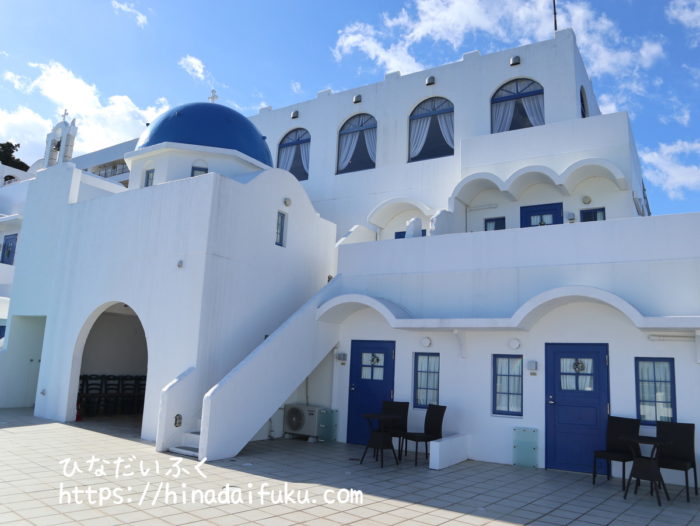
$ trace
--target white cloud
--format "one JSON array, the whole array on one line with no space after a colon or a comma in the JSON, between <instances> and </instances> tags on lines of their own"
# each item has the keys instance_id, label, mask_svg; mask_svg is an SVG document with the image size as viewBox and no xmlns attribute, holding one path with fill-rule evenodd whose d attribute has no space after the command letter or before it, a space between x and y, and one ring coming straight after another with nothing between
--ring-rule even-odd
<instances>
[{"instance_id":1,"label":"white cloud","mask_svg":"<svg viewBox=\"0 0 700 526\"><path fill-rule=\"evenodd\" d=\"M206 68L203 62L199 59L195 57L188 54L184 58L183 56L177 64L188 73L192 77L199 80L204 80L205 78Z\"/></svg>"},{"instance_id":2,"label":"white cloud","mask_svg":"<svg viewBox=\"0 0 700 526\"><path fill-rule=\"evenodd\" d=\"M615 113L619 111L618 101L616 97L610 94L605 93L601 94L598 101L600 110L602 114L606 114Z\"/></svg>"},{"instance_id":3,"label":"white cloud","mask_svg":"<svg viewBox=\"0 0 700 526\"><path fill-rule=\"evenodd\" d=\"M671 0L666 9L666 15L669 21L679 23L690 30L691 38L691 45L694 47L700 43L700 0Z\"/></svg>"},{"instance_id":4,"label":"white cloud","mask_svg":"<svg viewBox=\"0 0 700 526\"><path fill-rule=\"evenodd\" d=\"M641 66L646 69L651 67L659 60L665 56L662 45L657 42L653 42L644 40L639 51L639 55Z\"/></svg>"},{"instance_id":5,"label":"white cloud","mask_svg":"<svg viewBox=\"0 0 700 526\"><path fill-rule=\"evenodd\" d=\"M24 90L27 85L29 80L27 78L9 71L6 71L3 76L3 79L11 83L16 90Z\"/></svg>"},{"instance_id":6,"label":"white cloud","mask_svg":"<svg viewBox=\"0 0 700 526\"><path fill-rule=\"evenodd\" d=\"M700 87L700 68L687 65L686 63L681 66L688 71L692 79L693 86Z\"/></svg>"},{"instance_id":7,"label":"white cloud","mask_svg":"<svg viewBox=\"0 0 700 526\"><path fill-rule=\"evenodd\" d=\"M344 55L349 54L356 50L360 51L377 64L387 71L400 71L404 73L409 73L425 68L417 60L410 55L409 49L410 43L403 38L394 44L386 45L382 42L384 36L372 26L362 23L355 23L341 30L333 52L334 58L339 62Z\"/></svg>"},{"instance_id":8,"label":"white cloud","mask_svg":"<svg viewBox=\"0 0 700 526\"><path fill-rule=\"evenodd\" d=\"M663 189L671 199L684 199L684 191L700 191L700 140L690 142L679 140L672 144L660 143L657 150L644 149L639 153L644 165L644 175L649 181Z\"/></svg>"},{"instance_id":9,"label":"white cloud","mask_svg":"<svg viewBox=\"0 0 700 526\"><path fill-rule=\"evenodd\" d=\"M136 9L133 4L121 3L116 0L112 0L111 4L115 12L121 11L128 14L134 15L136 22L139 27L143 27L147 24L148 20L146 15Z\"/></svg>"},{"instance_id":10,"label":"white cloud","mask_svg":"<svg viewBox=\"0 0 700 526\"><path fill-rule=\"evenodd\" d=\"M9 53L8 52L4 50L0 50L0 56L9 57Z\"/></svg>"},{"instance_id":11,"label":"white cloud","mask_svg":"<svg viewBox=\"0 0 700 526\"><path fill-rule=\"evenodd\" d=\"M52 119L57 120L65 108L69 111L69 118L75 118L79 128L75 146L75 154L92 151L136 137L143 131L146 122L151 122L159 114L168 109L168 102L163 98L157 100L154 105L140 108L126 95L110 95L104 102L97 87L78 77L60 63L51 61L47 64L29 64L40 72L25 88L27 94L38 93L56 106ZM43 152L45 135L50 127L50 122L34 113L30 115L23 112L32 130L37 128L37 123L42 124L41 133L29 134L21 131L25 128L17 117L9 126L6 135L16 135L24 147L39 141L39 151ZM19 137L23 132L25 137Z\"/></svg>"},{"instance_id":12,"label":"white cloud","mask_svg":"<svg viewBox=\"0 0 700 526\"><path fill-rule=\"evenodd\" d=\"M552 38L552 17L550 0L418 0L414 0L415 16L403 9L393 18L385 14L380 28L359 21L340 30L333 53L337 61L357 50L387 71L396 70L408 73L424 68L411 53L411 47L424 41L448 44L458 51L468 34L482 33L503 44L522 44ZM560 6L558 13L559 28L572 27L576 33L578 43L592 76L612 75L617 78L636 76L640 68L648 69L664 56L662 43L646 39L636 41L623 37L618 27L604 14L596 12L585 1L572 1Z\"/></svg>"},{"instance_id":13,"label":"white cloud","mask_svg":"<svg viewBox=\"0 0 700 526\"><path fill-rule=\"evenodd\" d=\"M51 129L51 121L42 117L38 114L25 106L20 106L12 111L7 111L0 108L0 140L21 144L21 148L16 155L30 165L39 158L43 157L46 135Z\"/></svg>"},{"instance_id":14,"label":"white cloud","mask_svg":"<svg viewBox=\"0 0 700 526\"><path fill-rule=\"evenodd\" d=\"M302 93L302 87L300 82L296 81L292 81L290 86L293 93L298 94Z\"/></svg>"},{"instance_id":15,"label":"white cloud","mask_svg":"<svg viewBox=\"0 0 700 526\"><path fill-rule=\"evenodd\" d=\"M675 120L677 123L687 127L690 122L691 114L689 105L682 102L675 95L668 98L667 106L669 107L669 112L661 115L659 119L663 124L667 124Z\"/></svg>"}]
</instances>

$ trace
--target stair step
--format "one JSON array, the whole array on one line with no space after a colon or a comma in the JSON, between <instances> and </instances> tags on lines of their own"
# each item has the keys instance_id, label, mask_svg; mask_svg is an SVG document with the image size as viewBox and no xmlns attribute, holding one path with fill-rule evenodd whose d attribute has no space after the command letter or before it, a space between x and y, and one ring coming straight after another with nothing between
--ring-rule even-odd
<instances>
[{"instance_id":1,"label":"stair step","mask_svg":"<svg viewBox=\"0 0 700 526\"><path fill-rule=\"evenodd\" d=\"M175 453L187 456L198 458L199 448L197 447L186 446L182 445L184 446L170 447L168 451Z\"/></svg>"},{"instance_id":2,"label":"stair step","mask_svg":"<svg viewBox=\"0 0 700 526\"><path fill-rule=\"evenodd\" d=\"M200 440L200 431L194 431L188 432L183 434L182 439L182 445L190 447L198 447Z\"/></svg>"}]
</instances>

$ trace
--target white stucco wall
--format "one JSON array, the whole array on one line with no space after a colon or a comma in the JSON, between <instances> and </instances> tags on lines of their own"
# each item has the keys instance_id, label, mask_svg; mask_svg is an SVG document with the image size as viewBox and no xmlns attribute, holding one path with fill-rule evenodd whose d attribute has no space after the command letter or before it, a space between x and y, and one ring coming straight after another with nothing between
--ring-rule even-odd
<instances>
[{"instance_id":1,"label":"white stucco wall","mask_svg":"<svg viewBox=\"0 0 700 526\"><path fill-rule=\"evenodd\" d=\"M288 173L275 169L234 180L214 173L175 180L149 188L130 190L87 176L67 164L40 173L30 192L23 235L27 239L18 255L18 271L11 311L7 351L0 359L17 354L22 340L28 337L24 329L13 330L12 321L16 316L45 316L47 320L36 402L36 415L59 420L73 419L83 348L98 315L117 302L129 305L143 325L148 351L148 376L142 437L155 440L160 390L191 365L196 368L188 397L200 401L205 392L322 286L335 271L335 226L319 217L298 182ZM274 245L278 210L287 213L286 247ZM0 374L17 374L0 366ZM108 354L115 341L109 346L99 345ZM319 244L332 249L318 251Z\"/></svg>"},{"instance_id":2,"label":"white stucco wall","mask_svg":"<svg viewBox=\"0 0 700 526\"><path fill-rule=\"evenodd\" d=\"M499 231L443 235L424 238L343 245L339 251L339 272L344 278L345 292L365 294L395 302L417 318L493 318L510 317L527 300L548 290L573 285L593 287L614 293L632 305L645 316L700 316L700 246L686 241L700 228L700 213L663 216L631 218Z\"/></svg>"},{"instance_id":3,"label":"white stucco wall","mask_svg":"<svg viewBox=\"0 0 700 526\"><path fill-rule=\"evenodd\" d=\"M700 408L696 402L700 394L700 364L695 360L694 341L649 341L648 332L638 330L624 315L611 307L586 301L575 301L559 307L544 316L528 331L469 330L463 331L464 353L455 335L449 331L392 329L378 313L366 307L347 318L341 326L339 351L350 353L351 340L390 340L396 342L395 387L395 400L411 402L409 430L422 430L426 410L413 408L413 361L415 352L436 352L440 354L440 382L439 403L447 406L443 428L445 433L467 434L469 438L468 458L510 464L513 460L512 428L517 427L533 427L538 429L538 466L545 467L545 343L605 343L609 345L611 415L636 417L634 357L669 357L675 360L678 421L700 423ZM494 354L521 354L525 363L534 359L539 366L534 376L523 370L523 417L492 415L492 358ZM339 439L343 441L347 432L349 375L349 366L336 362L333 380L333 406L339 410ZM682 474L668 472L665 479L680 482ZM508 345L512 338L520 339L521 347L514 351ZM429 336L433 343L428 349L421 344L421 338ZM700 450L700 437L696 437L696 451ZM620 477L619 466L615 466L615 474Z\"/></svg>"},{"instance_id":4,"label":"white stucco wall","mask_svg":"<svg viewBox=\"0 0 700 526\"><path fill-rule=\"evenodd\" d=\"M251 119L266 136L275 159L280 140L292 129L305 128L311 134L309 180L301 182L321 215L336 223L340 235L356 224L369 226L369 214L383 203L397 199L422 203L428 210L450 209L463 215L462 204L449 199L462 179L487 172L503 182L529 167L543 167L546 173L562 177L551 185L563 183L568 169L584 159L604 159L616 166L621 177L641 181L626 114L599 115L593 92L571 30L558 31L555 39L483 56L476 52L467 54L458 62L407 75L388 74L383 82L336 93L320 92L315 99L275 110L265 109ZM409 114L418 103L433 96L445 97L454 104L455 153L451 156L408 163ZM519 77L531 78L543 84L545 95L545 125L491 135L490 97L502 84ZM338 131L346 120L358 113L369 113L377 119L377 157L374 169L336 175ZM610 195L598 205L609 207L609 218L636 215L631 194L638 185L630 184L630 188L619 191L623 196ZM592 118L581 119L579 91L582 84L587 88ZM511 67L508 60L516 54L522 59L520 65ZM435 85L425 86L426 76L435 76ZM537 203L552 202L537 196L527 199ZM464 231L464 220L456 220L458 231ZM362 95L362 103L352 103L354 95ZM510 203L514 214L521 203ZM385 237L393 237L393 225ZM290 118L296 109L299 118ZM573 204L579 195L569 198Z\"/></svg>"}]
</instances>

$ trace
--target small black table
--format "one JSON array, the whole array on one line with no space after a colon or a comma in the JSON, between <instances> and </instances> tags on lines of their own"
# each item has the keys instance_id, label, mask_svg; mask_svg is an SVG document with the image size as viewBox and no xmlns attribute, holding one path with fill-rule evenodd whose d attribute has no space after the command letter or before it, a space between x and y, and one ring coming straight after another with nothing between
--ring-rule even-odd
<instances>
[{"instance_id":1,"label":"small black table","mask_svg":"<svg viewBox=\"0 0 700 526\"><path fill-rule=\"evenodd\" d=\"M360 463L362 464L367 451L370 447L374 449L376 459L378 453L381 461L380 463L382 468L384 463L383 454L384 449L391 449L397 464L399 464L399 460L393 447L393 440L391 434L386 431L386 426L388 422L393 422L400 420L400 416L392 414L378 413L367 413L360 415L367 420L370 434L368 442L361 458ZM377 422L377 426L373 426L373 422Z\"/></svg>"},{"instance_id":2,"label":"small black table","mask_svg":"<svg viewBox=\"0 0 700 526\"><path fill-rule=\"evenodd\" d=\"M669 443L656 437L640 435L635 437L625 437L629 442L641 445L651 445L652 449L649 457L637 455L638 448L633 448L633 465L630 473L624 496L625 500L633 477L637 480L634 491L636 495L638 489L640 480L648 480L651 484L651 493L653 494L655 487L658 506L661 506L660 491L662 487L666 496L669 501L671 500L661 473L657 457L658 453L658 447Z\"/></svg>"}]
</instances>

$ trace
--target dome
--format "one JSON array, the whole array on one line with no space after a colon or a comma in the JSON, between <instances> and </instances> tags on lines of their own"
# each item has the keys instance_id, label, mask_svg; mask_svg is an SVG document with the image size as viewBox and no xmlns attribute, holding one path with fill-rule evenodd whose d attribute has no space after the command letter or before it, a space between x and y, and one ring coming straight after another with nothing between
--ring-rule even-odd
<instances>
[{"instance_id":1,"label":"dome","mask_svg":"<svg viewBox=\"0 0 700 526\"><path fill-rule=\"evenodd\" d=\"M137 150L165 142L172 142L237 150L267 165L272 167L272 158L265 139L251 121L236 111L226 106L209 102L204 103L191 103L176 107L160 115L141 135L135 148Z\"/></svg>"}]
</instances>

